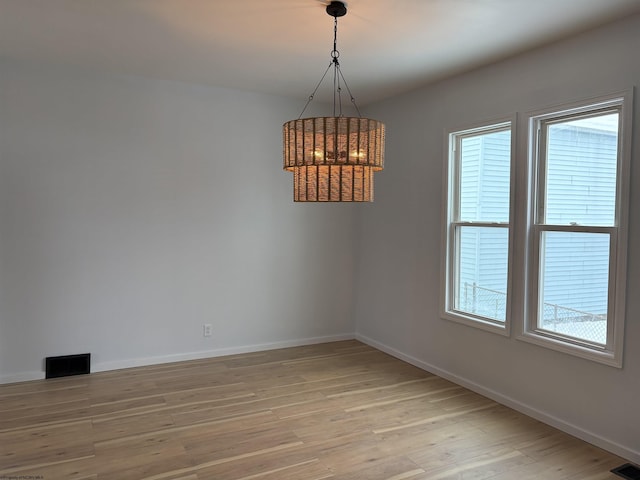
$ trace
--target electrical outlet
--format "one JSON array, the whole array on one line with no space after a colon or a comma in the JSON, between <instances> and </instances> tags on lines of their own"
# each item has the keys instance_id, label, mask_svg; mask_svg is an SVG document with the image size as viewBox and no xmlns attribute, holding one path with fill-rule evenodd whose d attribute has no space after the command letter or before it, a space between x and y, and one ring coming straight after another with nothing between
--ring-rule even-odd
<instances>
[{"instance_id":1,"label":"electrical outlet","mask_svg":"<svg viewBox=\"0 0 640 480\"><path fill-rule=\"evenodd\" d=\"M212 324L203 324L203 336L206 337L211 337L212 335Z\"/></svg>"}]
</instances>

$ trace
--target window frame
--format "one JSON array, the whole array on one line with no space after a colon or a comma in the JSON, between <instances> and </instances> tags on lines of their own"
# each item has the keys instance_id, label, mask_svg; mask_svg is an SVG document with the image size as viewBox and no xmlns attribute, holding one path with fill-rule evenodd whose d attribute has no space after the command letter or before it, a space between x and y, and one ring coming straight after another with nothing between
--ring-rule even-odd
<instances>
[{"instance_id":1,"label":"window frame","mask_svg":"<svg viewBox=\"0 0 640 480\"><path fill-rule=\"evenodd\" d=\"M524 289L519 293L523 299L522 322L518 322L517 339L615 367L622 368L625 309L630 177L633 94L631 90L527 113L526 117L527 127L526 151L520 156L527 159L527 179L515 187L526 191L526 230L522 236L525 248L521 260L524 264ZM545 125L568 120L593 113L605 113L609 111L618 111L618 130L615 219L613 226L561 225L542 223L544 212L544 179L546 160L541 157L546 151L541 145L546 145ZM602 345L541 329L538 325L538 311L541 300L540 267L542 260L540 249L542 233L550 231L609 234L607 335L606 344Z\"/></svg>"},{"instance_id":2,"label":"window frame","mask_svg":"<svg viewBox=\"0 0 640 480\"><path fill-rule=\"evenodd\" d=\"M474 123L461 128L446 129L444 151L446 152L443 184L445 187L443 193L443 207L442 250L445 254L441 256L441 293L440 310L441 318L505 336L510 336L511 323L512 277L514 230L514 204L516 136L516 114ZM455 309L456 273L458 266L458 252L460 243L456 241L456 232L464 226L496 228L507 228L508 236L506 305L505 321L501 322ZM501 131L510 131L509 222L471 221L460 221L460 196L458 191L460 184L460 145L463 138Z\"/></svg>"}]
</instances>

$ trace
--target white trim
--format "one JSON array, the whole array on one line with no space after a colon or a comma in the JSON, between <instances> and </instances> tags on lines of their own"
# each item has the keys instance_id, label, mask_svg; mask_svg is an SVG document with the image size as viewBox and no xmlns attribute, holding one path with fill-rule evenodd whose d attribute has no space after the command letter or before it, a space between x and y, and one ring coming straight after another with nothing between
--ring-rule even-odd
<instances>
[{"instance_id":1,"label":"white trim","mask_svg":"<svg viewBox=\"0 0 640 480\"><path fill-rule=\"evenodd\" d=\"M475 317L464 312L458 312L451 310L441 311L441 318L489 332L509 337L509 327L508 329L509 322L505 322L504 324L491 322L479 317Z\"/></svg>"},{"instance_id":2,"label":"white trim","mask_svg":"<svg viewBox=\"0 0 640 480\"><path fill-rule=\"evenodd\" d=\"M231 355L264 351L292 347L348 340L352 340L356 337L352 333L339 334L319 337L312 337L303 339L289 340L267 343L221 348L212 350L148 357L142 357L123 360L100 362L91 365L91 372L93 373L137 367L184 361L218 357ZM44 379L46 374L42 371L32 371L0 376L0 384L13 383Z\"/></svg>"},{"instance_id":3,"label":"white trim","mask_svg":"<svg viewBox=\"0 0 640 480\"><path fill-rule=\"evenodd\" d=\"M523 262L524 290L517 292L518 298L523 298L524 309L517 314L524 316L516 327L516 338L533 344L622 369L623 359L627 258L631 149L633 102L634 87L625 91L527 112L522 120L528 133L526 154L520 156L528 160L527 169L528 175L526 183L519 182L518 186L527 191L526 217L529 223L515 234L523 240L525 247ZM603 227L564 226L541 224L544 194L540 178L547 162L541 160L540 144L545 145L545 139L539 137L542 123L556 119L564 120L576 116L610 109L620 110L618 137L618 164L616 198L616 225ZM606 348L577 343L558 335L548 335L536 329L540 298L540 236L542 231L554 231L607 233L610 237L608 319Z\"/></svg>"},{"instance_id":4,"label":"white trim","mask_svg":"<svg viewBox=\"0 0 640 480\"><path fill-rule=\"evenodd\" d=\"M626 295L628 286L627 279L630 203L631 197L630 193L632 152L632 140L634 129L633 119L635 86L621 93L623 99L621 121L624 128L619 130L620 155L621 159L620 170L618 177L620 181L618 185L618 197L616 201L620 204L619 216L616 220L618 226L617 239L618 247L616 251L616 274L613 280L615 285L615 296L613 307L615 316L621 318L622 322L615 322L612 340L618 348L614 349L614 359L622 366L623 362L624 328L626 316Z\"/></svg>"},{"instance_id":5,"label":"white trim","mask_svg":"<svg viewBox=\"0 0 640 480\"><path fill-rule=\"evenodd\" d=\"M533 331L526 331L517 335L516 338L523 341L550 349L579 357L585 359L594 361L611 366L621 368L621 363L615 355L615 352L604 350L598 350L590 347L572 343L566 340L549 336Z\"/></svg>"},{"instance_id":6,"label":"white trim","mask_svg":"<svg viewBox=\"0 0 640 480\"><path fill-rule=\"evenodd\" d=\"M622 445L604 437L584 429L569 422L491 389L485 387L465 378L435 366L361 334L356 334L356 339L388 354L428 372L448 380L515 410L521 413L610 452L634 463L640 463L640 450L635 450L628 446Z\"/></svg>"},{"instance_id":7,"label":"white trim","mask_svg":"<svg viewBox=\"0 0 640 480\"><path fill-rule=\"evenodd\" d=\"M23 382L27 381L40 380L45 378L45 373L41 371L27 371L11 374L0 375L0 385L7 384Z\"/></svg>"},{"instance_id":8,"label":"white trim","mask_svg":"<svg viewBox=\"0 0 640 480\"><path fill-rule=\"evenodd\" d=\"M222 348L212 350L152 357L141 358L97 363L92 368L93 372L109 371L118 369L184 361L219 357L223 356L257 352L285 348L354 339L354 334L342 334L327 336L274 342Z\"/></svg>"},{"instance_id":9,"label":"white trim","mask_svg":"<svg viewBox=\"0 0 640 480\"><path fill-rule=\"evenodd\" d=\"M441 230L441 248L444 253L441 257L440 274L440 318L455 322L504 336L509 337L511 331L513 276L512 265L513 265L515 205L514 191L515 181L516 136L517 114L513 114L467 124L459 128L447 128L444 132L444 144L443 192ZM462 224L467 223L453 220L457 216L458 202L454 200L454 186L457 182L459 171L456 155L456 145L461 137L466 135L496 132L508 129L511 137L510 148L510 173L509 222L500 225L508 228L509 236L508 243L507 290L505 322L496 322L469 314L455 311L451 305L451 293L454 288L454 277L451 273L451 265L454 255L450 249L455 245L451 224ZM486 223L491 226L497 226L492 222L470 222L479 225Z\"/></svg>"}]
</instances>

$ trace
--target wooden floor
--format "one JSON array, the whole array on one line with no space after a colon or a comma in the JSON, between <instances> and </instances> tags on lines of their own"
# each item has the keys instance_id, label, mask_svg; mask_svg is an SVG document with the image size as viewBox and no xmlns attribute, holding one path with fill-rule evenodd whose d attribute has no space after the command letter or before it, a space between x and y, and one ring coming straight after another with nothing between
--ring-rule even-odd
<instances>
[{"instance_id":1,"label":"wooden floor","mask_svg":"<svg viewBox=\"0 0 640 480\"><path fill-rule=\"evenodd\" d=\"M350 480L487 479L498 480L621 479L608 471L626 461L463 388L400 361L354 340L318 345L0 386L0 478L145 480L165 479Z\"/></svg>"}]
</instances>

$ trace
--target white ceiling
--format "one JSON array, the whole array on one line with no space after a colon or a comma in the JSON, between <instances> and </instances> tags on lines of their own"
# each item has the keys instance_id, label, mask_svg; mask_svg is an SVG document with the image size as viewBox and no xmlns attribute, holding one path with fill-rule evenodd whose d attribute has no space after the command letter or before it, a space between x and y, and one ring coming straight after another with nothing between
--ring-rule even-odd
<instances>
[{"instance_id":1,"label":"white ceiling","mask_svg":"<svg viewBox=\"0 0 640 480\"><path fill-rule=\"evenodd\" d=\"M305 101L329 64L333 37L333 19L324 12L326 1L316 0L0 0L0 57L50 62L101 70L244 89L294 97ZM338 20L338 46L343 74L360 105L484 64L585 29L640 11L639 0L348 0L348 15ZM329 97L331 91L330 81L324 81L317 98Z\"/></svg>"}]
</instances>

